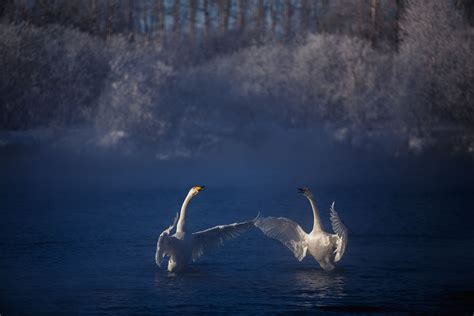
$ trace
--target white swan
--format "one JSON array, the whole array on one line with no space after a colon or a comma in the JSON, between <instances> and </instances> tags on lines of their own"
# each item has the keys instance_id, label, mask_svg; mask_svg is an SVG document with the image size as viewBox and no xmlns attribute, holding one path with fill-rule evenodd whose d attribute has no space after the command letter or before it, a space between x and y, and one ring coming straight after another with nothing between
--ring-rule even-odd
<instances>
[{"instance_id":1,"label":"white swan","mask_svg":"<svg viewBox=\"0 0 474 316\"><path fill-rule=\"evenodd\" d=\"M291 220L286 218L265 217L259 218L256 222L256 226L266 235L271 238L278 240L291 250L295 256L299 261L303 261L308 251L325 271L334 269L334 263L339 261L343 256L348 239L348 232L334 208L334 202L332 203L330 211L330 218L335 234L328 233L323 230L314 198L308 188L298 188L299 192L308 198L312 208L314 217L313 229L308 235L298 224Z\"/></svg>"},{"instance_id":2,"label":"white swan","mask_svg":"<svg viewBox=\"0 0 474 316\"><path fill-rule=\"evenodd\" d=\"M168 266L168 271L173 272L179 271L186 267L191 260L194 261L200 257L206 252L221 245L226 241L237 237L248 230L254 227L254 224L258 217L253 220L244 222L218 226L202 231L194 233L189 233L185 231L185 223L186 211L189 201L206 187L203 186L196 186L191 188L182 205L178 221L178 213L172 225L170 226L161 233L157 243L157 248L155 256L155 261L157 265L161 267L161 263L166 255L169 257ZM174 235L170 236L171 232L176 226L176 231Z\"/></svg>"}]
</instances>

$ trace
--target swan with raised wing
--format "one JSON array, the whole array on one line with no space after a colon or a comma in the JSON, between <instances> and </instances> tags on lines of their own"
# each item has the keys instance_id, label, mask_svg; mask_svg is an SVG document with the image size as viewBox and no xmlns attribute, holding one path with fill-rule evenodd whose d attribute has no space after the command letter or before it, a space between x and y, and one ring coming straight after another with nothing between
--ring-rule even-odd
<instances>
[{"instance_id":1,"label":"swan with raised wing","mask_svg":"<svg viewBox=\"0 0 474 316\"><path fill-rule=\"evenodd\" d=\"M191 199L204 189L206 186L195 186L190 189L182 205L180 213L176 217L172 225L163 231L160 235L157 244L155 259L156 264L161 267L161 264L165 256L169 256L168 267L168 271L173 272L179 271L186 267L190 262L196 260L210 250L221 246L225 241L236 238L253 227L258 217L252 220L244 222L225 225L221 225L198 232L192 233L187 232L185 228L187 207ZM172 236L171 233L176 227L176 231Z\"/></svg>"},{"instance_id":2,"label":"swan with raised wing","mask_svg":"<svg viewBox=\"0 0 474 316\"><path fill-rule=\"evenodd\" d=\"M340 261L344 253L348 239L348 233L346 228L335 209L333 201L330 210L330 219L334 233L329 233L324 231L322 225L313 195L308 188L299 188L298 191L308 199L312 208L314 220L312 232L307 233L302 229L300 225L289 219L281 217L277 218L273 217L262 217L257 219L256 226L266 235L271 238L279 241L292 251L295 257L300 261L304 259L308 252L320 265L325 270L333 270L336 262Z\"/></svg>"}]
</instances>

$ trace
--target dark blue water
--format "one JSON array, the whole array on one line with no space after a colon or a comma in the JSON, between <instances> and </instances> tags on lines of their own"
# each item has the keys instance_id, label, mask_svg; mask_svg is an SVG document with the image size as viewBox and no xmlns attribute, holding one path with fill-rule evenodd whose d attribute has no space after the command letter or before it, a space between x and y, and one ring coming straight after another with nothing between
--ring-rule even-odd
<instances>
[{"instance_id":1,"label":"dark blue water","mask_svg":"<svg viewBox=\"0 0 474 316\"><path fill-rule=\"evenodd\" d=\"M116 315L169 313L174 312L263 313L305 311L324 313L407 313L412 312L472 314L474 310L474 236L472 228L474 194L469 190L417 190L413 187L395 186L387 187L373 186L313 185L326 228L330 229L328 211L330 202L336 199L336 207L350 230L349 244L343 259L333 272L324 272L310 257L299 263L286 248L255 230L204 257L183 274L172 274L155 266L154 257L157 237L171 222L188 190L187 186L170 185L157 175L155 180L136 185L137 179L117 185L117 178L89 176L79 181L68 174L29 171L16 173L11 163L0 194L0 314L5 315L30 314L107 314ZM208 184L208 189L194 199L189 208L189 229L195 231L213 226L253 218L259 210L264 215L286 216L300 223L307 231L312 225L312 215L307 201L296 193L296 188L281 184L270 187L257 185L217 185Z\"/></svg>"}]
</instances>

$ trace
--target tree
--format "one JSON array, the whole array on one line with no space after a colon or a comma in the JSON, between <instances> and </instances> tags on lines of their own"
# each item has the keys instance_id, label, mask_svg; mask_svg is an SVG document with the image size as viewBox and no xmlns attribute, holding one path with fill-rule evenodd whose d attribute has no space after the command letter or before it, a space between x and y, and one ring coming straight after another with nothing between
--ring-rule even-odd
<instances>
[{"instance_id":1,"label":"tree","mask_svg":"<svg viewBox=\"0 0 474 316\"><path fill-rule=\"evenodd\" d=\"M292 31L292 27L291 27L293 11L292 4L291 0L285 0L284 15L284 26L285 34L288 38L290 36Z\"/></svg>"},{"instance_id":2,"label":"tree","mask_svg":"<svg viewBox=\"0 0 474 316\"><path fill-rule=\"evenodd\" d=\"M134 11L133 0L128 0L127 3L127 15L128 29L128 33L129 39L133 41L134 39Z\"/></svg>"},{"instance_id":3,"label":"tree","mask_svg":"<svg viewBox=\"0 0 474 316\"><path fill-rule=\"evenodd\" d=\"M196 20L197 4L197 0L189 0L189 7L188 12L189 18L188 16L189 24L189 32L191 39L194 39L196 26Z\"/></svg>"},{"instance_id":4,"label":"tree","mask_svg":"<svg viewBox=\"0 0 474 316\"><path fill-rule=\"evenodd\" d=\"M237 8L236 27L239 29L243 30L245 27L245 15L247 3L247 0L237 0Z\"/></svg>"},{"instance_id":5,"label":"tree","mask_svg":"<svg viewBox=\"0 0 474 316\"><path fill-rule=\"evenodd\" d=\"M180 26L181 28L180 21L180 0L174 0L173 5L172 11L173 19L173 33L176 38L179 38L180 34Z\"/></svg>"},{"instance_id":6,"label":"tree","mask_svg":"<svg viewBox=\"0 0 474 316\"><path fill-rule=\"evenodd\" d=\"M107 0L107 31L106 36L109 37L114 33L114 18L116 7L116 5L115 0Z\"/></svg>"},{"instance_id":7,"label":"tree","mask_svg":"<svg viewBox=\"0 0 474 316\"><path fill-rule=\"evenodd\" d=\"M311 13L309 0L301 0L300 7L301 7L300 12L300 26L302 34L305 35L308 33L309 27L309 21L310 13Z\"/></svg>"},{"instance_id":8,"label":"tree","mask_svg":"<svg viewBox=\"0 0 474 316\"><path fill-rule=\"evenodd\" d=\"M400 27L403 32L401 38L398 58L396 79L401 86L397 90L396 99L402 112L407 116L406 121L421 134L429 134L433 127L452 121L472 126L474 122L474 62L472 56L474 43L471 31L467 28L459 11L455 9L451 2L443 1L418 2L413 1L408 4L400 21Z\"/></svg>"},{"instance_id":9,"label":"tree","mask_svg":"<svg viewBox=\"0 0 474 316\"><path fill-rule=\"evenodd\" d=\"M277 0L271 0L270 8L271 14L271 29L273 34L275 34L278 23L278 15Z\"/></svg>"},{"instance_id":10,"label":"tree","mask_svg":"<svg viewBox=\"0 0 474 316\"><path fill-rule=\"evenodd\" d=\"M210 17L209 8L209 4L208 0L204 0L203 3L204 19L204 23L205 25L206 35L210 36L209 35L211 30Z\"/></svg>"},{"instance_id":11,"label":"tree","mask_svg":"<svg viewBox=\"0 0 474 316\"><path fill-rule=\"evenodd\" d=\"M378 33L378 29L379 25L378 25L379 5L378 0L370 0L370 13L371 29L371 33L370 37L372 41L373 44L375 44L377 39Z\"/></svg>"},{"instance_id":12,"label":"tree","mask_svg":"<svg viewBox=\"0 0 474 316\"><path fill-rule=\"evenodd\" d=\"M264 32L265 20L265 11L264 0L258 0L257 6L256 19L255 17L256 23L256 30L260 32Z\"/></svg>"},{"instance_id":13,"label":"tree","mask_svg":"<svg viewBox=\"0 0 474 316\"><path fill-rule=\"evenodd\" d=\"M221 33L225 33L227 31L228 25L230 6L230 0L220 0L219 2L218 0L219 10L219 30Z\"/></svg>"},{"instance_id":14,"label":"tree","mask_svg":"<svg viewBox=\"0 0 474 316\"><path fill-rule=\"evenodd\" d=\"M156 15L158 18L158 27L159 37L162 38L165 36L165 20L166 14L165 9L164 0L155 0L155 12L158 11L158 14Z\"/></svg>"},{"instance_id":15,"label":"tree","mask_svg":"<svg viewBox=\"0 0 474 316\"><path fill-rule=\"evenodd\" d=\"M93 33L97 33L98 31L97 22L98 24L98 7L97 0L90 0L89 5L90 10L89 8L91 18L91 22L90 31Z\"/></svg>"}]
</instances>

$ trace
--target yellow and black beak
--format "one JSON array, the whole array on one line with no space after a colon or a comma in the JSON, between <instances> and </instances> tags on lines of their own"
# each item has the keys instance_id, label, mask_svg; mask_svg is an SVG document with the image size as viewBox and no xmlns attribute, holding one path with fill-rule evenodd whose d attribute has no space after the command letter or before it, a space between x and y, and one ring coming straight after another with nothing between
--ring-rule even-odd
<instances>
[{"instance_id":1,"label":"yellow and black beak","mask_svg":"<svg viewBox=\"0 0 474 316\"><path fill-rule=\"evenodd\" d=\"M195 186L195 189L199 192L205 189L207 187L205 186Z\"/></svg>"}]
</instances>

